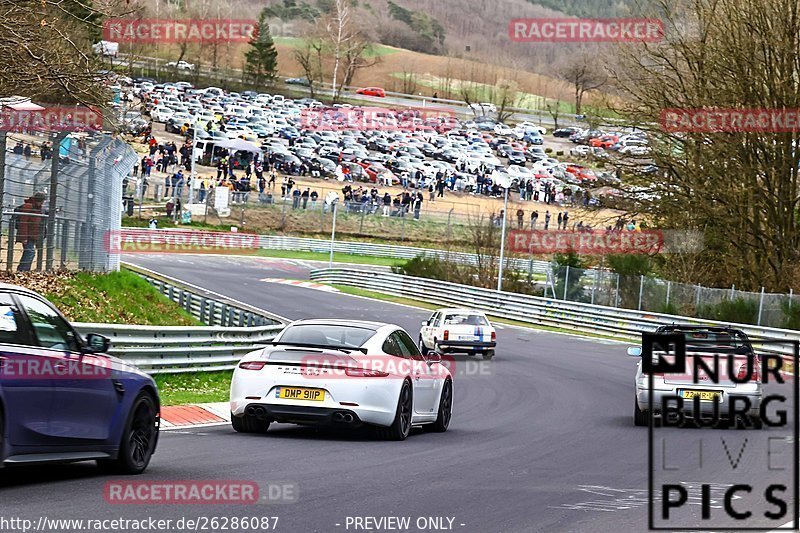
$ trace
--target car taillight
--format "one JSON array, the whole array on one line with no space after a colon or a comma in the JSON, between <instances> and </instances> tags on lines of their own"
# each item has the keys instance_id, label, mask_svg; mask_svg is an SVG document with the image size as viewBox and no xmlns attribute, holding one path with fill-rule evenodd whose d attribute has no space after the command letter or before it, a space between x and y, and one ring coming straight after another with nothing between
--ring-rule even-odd
<instances>
[{"instance_id":1,"label":"car taillight","mask_svg":"<svg viewBox=\"0 0 800 533\"><path fill-rule=\"evenodd\" d=\"M355 367L357 368L346 368L345 371L346 375L350 377L388 377L389 373L377 370L361 368Z\"/></svg>"},{"instance_id":2,"label":"car taillight","mask_svg":"<svg viewBox=\"0 0 800 533\"><path fill-rule=\"evenodd\" d=\"M444 330L443 335L443 340L449 340L449 330Z\"/></svg>"},{"instance_id":3,"label":"car taillight","mask_svg":"<svg viewBox=\"0 0 800 533\"><path fill-rule=\"evenodd\" d=\"M757 358L754 358L752 367L752 371L750 377L750 381L756 382L759 381L758 360ZM740 366L738 374L738 379L742 381L746 380L747 370L747 363L745 363Z\"/></svg>"},{"instance_id":4,"label":"car taillight","mask_svg":"<svg viewBox=\"0 0 800 533\"><path fill-rule=\"evenodd\" d=\"M491 340L492 342L496 341L496 332L492 331L491 334Z\"/></svg>"},{"instance_id":5,"label":"car taillight","mask_svg":"<svg viewBox=\"0 0 800 533\"><path fill-rule=\"evenodd\" d=\"M239 368L247 370L261 370L267 363L263 361L246 361L248 362L243 362L239 364Z\"/></svg>"}]
</instances>

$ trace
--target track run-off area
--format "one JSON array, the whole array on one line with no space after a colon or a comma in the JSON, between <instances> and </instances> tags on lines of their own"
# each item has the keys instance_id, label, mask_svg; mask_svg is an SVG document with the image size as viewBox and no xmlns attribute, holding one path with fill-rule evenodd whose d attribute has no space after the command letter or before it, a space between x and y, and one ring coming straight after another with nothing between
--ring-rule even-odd
<instances>
[{"instance_id":1,"label":"track run-off area","mask_svg":"<svg viewBox=\"0 0 800 533\"><path fill-rule=\"evenodd\" d=\"M64 519L165 518L278 516L276 532L355 531L353 517L410 517L411 531L419 524L465 532L637 532L648 529L648 429L632 426L636 358L627 356L625 344L499 324L497 330L498 346L495 359L473 366L481 371L456 373L453 420L447 433L428 433L415 429L405 442L378 441L370 432L316 429L274 423L267 434L238 434L228 425L162 432L157 450L148 470L135 481L162 481L218 479L255 481L260 487L284 483L297 487L296 502L264 505L114 505L104 499L104 486L114 478L103 474L91 463L6 470L0 477L0 500L5 517ZM126 261L291 319L312 318L366 319L397 324L417 338L421 322L431 316L429 311L276 280L307 280L311 262L247 257L158 255L125 257ZM685 456L691 455L701 434L707 441L707 460L694 479L682 479L688 484L712 481L717 466L714 430L670 429L670 439L685 438ZM744 449L736 468L744 480L759 483L777 474L769 471L763 450ZM731 441L742 432L717 431ZM393 530L386 521L372 531ZM746 524L752 527L762 524L756 516ZM740 445L733 442L731 453L738 454ZM699 517L701 506L695 505L692 511ZM785 427L774 434L784 436Z\"/></svg>"}]
</instances>

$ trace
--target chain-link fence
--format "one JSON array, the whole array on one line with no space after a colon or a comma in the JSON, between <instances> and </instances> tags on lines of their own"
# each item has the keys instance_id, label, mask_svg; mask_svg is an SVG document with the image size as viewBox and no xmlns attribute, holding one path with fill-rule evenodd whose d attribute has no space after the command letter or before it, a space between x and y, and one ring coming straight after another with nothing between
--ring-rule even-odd
<instances>
[{"instance_id":1,"label":"chain-link fence","mask_svg":"<svg viewBox=\"0 0 800 533\"><path fill-rule=\"evenodd\" d=\"M605 270L583 269L552 264L547 278L545 292L547 296L564 300L661 313L689 316L729 322L795 329L800 329L800 297L793 294L777 294L741 291L733 287L729 289L712 288L664 280L649 276L624 276Z\"/></svg>"},{"instance_id":2,"label":"chain-link fence","mask_svg":"<svg viewBox=\"0 0 800 533\"><path fill-rule=\"evenodd\" d=\"M117 270L120 255L109 253L108 239L121 225L123 181L138 160L135 152L124 142L106 135L82 133L63 133L48 135L19 135L0 132L0 205L2 209L0 220L0 268L24 271L28 270L47 271L62 269L77 269L95 271Z\"/></svg>"}]
</instances>

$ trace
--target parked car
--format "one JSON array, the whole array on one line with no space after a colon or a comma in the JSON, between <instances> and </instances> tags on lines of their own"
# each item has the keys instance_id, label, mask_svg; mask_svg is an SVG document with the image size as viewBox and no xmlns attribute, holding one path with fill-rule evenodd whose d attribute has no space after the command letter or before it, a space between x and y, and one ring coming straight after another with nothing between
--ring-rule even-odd
<instances>
[{"instance_id":1,"label":"parked car","mask_svg":"<svg viewBox=\"0 0 800 533\"><path fill-rule=\"evenodd\" d=\"M302 77L298 77L300 78L288 78L286 81L287 84L296 85L306 86L310 86L311 84L308 78Z\"/></svg>"},{"instance_id":2,"label":"parked car","mask_svg":"<svg viewBox=\"0 0 800 533\"><path fill-rule=\"evenodd\" d=\"M573 135L581 131L580 128L574 127L567 127L565 128L560 128L554 131L553 134L554 137L564 138L568 138Z\"/></svg>"},{"instance_id":3,"label":"parked car","mask_svg":"<svg viewBox=\"0 0 800 533\"><path fill-rule=\"evenodd\" d=\"M103 468L122 474L140 474L148 467L158 441L160 401L157 387L153 379L130 363L107 354L110 345L109 338L94 333L80 334L55 307L39 294L19 286L0 284L0 434L0 464L63 463L94 460Z\"/></svg>"}]
</instances>

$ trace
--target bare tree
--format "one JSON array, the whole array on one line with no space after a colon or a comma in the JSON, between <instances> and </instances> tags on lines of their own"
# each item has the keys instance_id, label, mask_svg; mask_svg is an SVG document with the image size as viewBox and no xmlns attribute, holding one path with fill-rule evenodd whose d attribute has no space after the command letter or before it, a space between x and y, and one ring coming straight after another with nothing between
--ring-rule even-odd
<instances>
[{"instance_id":1,"label":"bare tree","mask_svg":"<svg viewBox=\"0 0 800 533\"><path fill-rule=\"evenodd\" d=\"M323 71L322 60L323 42L317 38L307 38L299 48L295 49L294 54L295 59L302 69L305 76L308 81L311 98L315 98L315 92L316 84L323 82Z\"/></svg>"},{"instance_id":2,"label":"bare tree","mask_svg":"<svg viewBox=\"0 0 800 533\"><path fill-rule=\"evenodd\" d=\"M22 95L55 103L77 103L97 105L103 105L109 100L98 72L100 61L92 51L91 46L95 40L99 41L102 34L101 20L105 17L119 17L129 9L122 0L105 5L102 9L92 7L91 3L74 0L0 0L0 70L3 74L0 78L0 95Z\"/></svg>"},{"instance_id":3,"label":"bare tree","mask_svg":"<svg viewBox=\"0 0 800 533\"><path fill-rule=\"evenodd\" d=\"M607 83L608 77L588 55L582 55L569 63L561 72L560 76L566 81L574 86L575 104L575 110L576 114L581 114L583 99L585 94L590 91L598 89Z\"/></svg>"},{"instance_id":4,"label":"bare tree","mask_svg":"<svg viewBox=\"0 0 800 533\"><path fill-rule=\"evenodd\" d=\"M333 100L337 101L344 86L351 82L355 72L359 69L373 65L379 61L377 57L369 60L364 57L371 44L357 23L355 9L352 0L332 0L330 13L320 19L320 28L326 42L326 49L332 57L332 66L331 83L333 90Z\"/></svg>"},{"instance_id":5,"label":"bare tree","mask_svg":"<svg viewBox=\"0 0 800 533\"><path fill-rule=\"evenodd\" d=\"M800 283L800 156L798 132L774 130L758 131L672 129L662 126L662 112L669 109L692 111L713 108L794 110L800 107L800 63L797 51L800 44L800 7L796 0L688 2L678 7L668 0L659 0L657 7L670 37L667 42L620 48L620 68L615 74L616 87L629 103L625 109L626 119L649 133L657 173L631 176L631 185L651 188L657 196L657 201L640 202L638 207L656 227L703 231L706 247L691 258L665 259L667 266L698 277L681 281L756 290L786 291Z\"/></svg>"}]
</instances>

